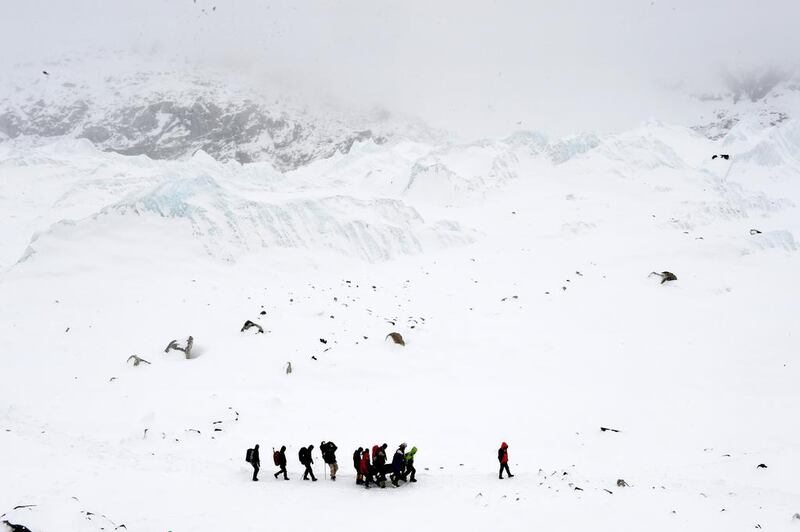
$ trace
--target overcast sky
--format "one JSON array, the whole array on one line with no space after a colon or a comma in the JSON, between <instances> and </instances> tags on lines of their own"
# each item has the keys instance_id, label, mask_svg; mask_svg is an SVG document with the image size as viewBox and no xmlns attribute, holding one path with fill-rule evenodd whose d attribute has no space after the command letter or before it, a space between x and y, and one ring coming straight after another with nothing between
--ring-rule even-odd
<instances>
[{"instance_id":1,"label":"overcast sky","mask_svg":"<svg viewBox=\"0 0 800 532\"><path fill-rule=\"evenodd\" d=\"M227 0L1 0L0 51L4 60L45 60L75 49L111 48L164 56L189 57L194 61L283 78L346 100L417 115L434 124L470 132L499 133L519 126L557 131L598 128L613 129L661 112L665 87L708 87L722 69L795 68L800 58L799 0L696 0L478 1Z\"/></svg>"}]
</instances>

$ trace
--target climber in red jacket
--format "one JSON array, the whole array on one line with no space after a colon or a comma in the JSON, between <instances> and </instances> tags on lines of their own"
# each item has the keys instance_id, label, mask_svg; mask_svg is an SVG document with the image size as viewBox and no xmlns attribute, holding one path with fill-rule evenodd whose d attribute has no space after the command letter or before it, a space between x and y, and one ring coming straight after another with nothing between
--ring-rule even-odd
<instances>
[{"instance_id":1,"label":"climber in red jacket","mask_svg":"<svg viewBox=\"0 0 800 532\"><path fill-rule=\"evenodd\" d=\"M504 441L498 451L498 459L500 463L499 478L503 480L503 471L505 470L510 478L514 476L510 471L508 465L508 444Z\"/></svg>"},{"instance_id":2,"label":"climber in red jacket","mask_svg":"<svg viewBox=\"0 0 800 532\"><path fill-rule=\"evenodd\" d=\"M361 475L364 480L365 489L370 487L370 482L373 482L373 474L372 467L370 463L370 451L366 448L364 448L360 463L360 471Z\"/></svg>"}]
</instances>

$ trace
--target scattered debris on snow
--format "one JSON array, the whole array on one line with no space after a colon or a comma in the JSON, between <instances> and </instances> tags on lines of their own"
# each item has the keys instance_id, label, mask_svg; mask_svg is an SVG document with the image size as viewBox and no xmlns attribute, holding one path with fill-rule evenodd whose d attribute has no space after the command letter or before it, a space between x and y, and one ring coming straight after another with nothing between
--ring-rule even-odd
<instances>
[{"instance_id":1,"label":"scattered debris on snow","mask_svg":"<svg viewBox=\"0 0 800 532\"><path fill-rule=\"evenodd\" d=\"M151 364L150 362L136 355L132 355L127 359L126 363L132 362L130 361L133 360L133 366L135 367L139 365L141 363Z\"/></svg>"},{"instance_id":2,"label":"scattered debris on snow","mask_svg":"<svg viewBox=\"0 0 800 532\"><path fill-rule=\"evenodd\" d=\"M649 274L649 276L655 275L661 278L661 285L668 281L677 281L677 276L673 273L668 271L656 272L654 271Z\"/></svg>"},{"instance_id":3,"label":"scattered debris on snow","mask_svg":"<svg viewBox=\"0 0 800 532\"><path fill-rule=\"evenodd\" d=\"M248 321L245 321L240 331L240 332L244 332L252 328L256 328L257 329L257 333L259 333L263 334L264 332L263 328L258 324L250 320L246 320Z\"/></svg>"},{"instance_id":4,"label":"scattered debris on snow","mask_svg":"<svg viewBox=\"0 0 800 532\"><path fill-rule=\"evenodd\" d=\"M176 340L172 340L166 348L164 352L167 353L171 350L175 350L180 351L185 353L185 357L187 360L191 358L191 353L193 346L193 337L189 336L182 345Z\"/></svg>"},{"instance_id":5,"label":"scattered debris on snow","mask_svg":"<svg viewBox=\"0 0 800 532\"><path fill-rule=\"evenodd\" d=\"M391 338L394 343L405 347L405 343L404 339L400 333L394 332L390 332L386 337L386 339Z\"/></svg>"}]
</instances>

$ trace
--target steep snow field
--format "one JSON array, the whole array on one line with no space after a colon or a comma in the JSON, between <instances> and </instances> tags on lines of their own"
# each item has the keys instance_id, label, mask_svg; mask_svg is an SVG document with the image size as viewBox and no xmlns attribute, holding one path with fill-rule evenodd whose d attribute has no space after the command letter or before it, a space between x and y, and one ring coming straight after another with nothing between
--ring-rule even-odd
<instances>
[{"instance_id":1,"label":"steep snow field","mask_svg":"<svg viewBox=\"0 0 800 532\"><path fill-rule=\"evenodd\" d=\"M350 530L367 526L390 530L798 530L800 451L800 369L797 358L800 125L791 119L774 126L743 118L723 139L711 141L690 129L651 122L617 136L578 135L553 140L532 132L468 145L436 145L396 138L384 143L360 142L349 150L281 174L268 163L218 162L204 153L168 161L103 152L83 138L31 143L23 137L0 143L0 342L3 384L0 388L0 514L33 530L229 530ZM356 447L388 442L390 452L402 441L417 446L418 484L367 490L355 485L350 456ZM324 481L319 451L314 456L320 483L301 482L297 450L330 439L339 445L340 478ZM287 444L291 482L272 479L271 448ZM502 440L509 442L513 480L497 480L496 450ZM256 442L262 450L261 482L253 483L243 453ZM194 358L163 350L170 340L193 335ZM661 285L650 271L673 271L679 280ZM264 335L239 332L247 319L261 323ZM392 330L404 334L405 348L384 340ZM134 353L153 364L125 365Z\"/></svg>"}]
</instances>

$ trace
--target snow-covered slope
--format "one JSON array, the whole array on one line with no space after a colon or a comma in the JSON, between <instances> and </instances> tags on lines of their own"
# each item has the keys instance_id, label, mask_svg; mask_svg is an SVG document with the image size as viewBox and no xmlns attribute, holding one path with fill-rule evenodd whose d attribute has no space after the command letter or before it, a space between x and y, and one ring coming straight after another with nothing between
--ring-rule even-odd
<instances>
[{"instance_id":1,"label":"snow-covered slope","mask_svg":"<svg viewBox=\"0 0 800 532\"><path fill-rule=\"evenodd\" d=\"M57 139L13 138L0 143L0 450L0 519L42 530L264 530L348 530L360 525L392 530L797 530L800 430L795 420L800 394L796 336L800 221L800 128L791 118L773 126L744 116L718 141L687 127L651 121L619 135L577 134L555 139L536 131L461 145L395 135L382 144L368 139L292 169L274 167L271 158L247 164L198 152L173 160L121 154L74 134ZM350 457L355 448L387 442L391 452L402 440L418 447L418 483L367 491L355 485ZM323 439L339 444L338 481L302 482L296 452ZM271 448L287 444L291 482L272 479ZM497 480L496 448L508 440L514 479ZM262 481L251 483L244 450L261 443ZM193 358L164 350L169 340L194 336ZM679 280L663 284L650 272L673 271ZM246 319L263 325L264 334L240 331ZM394 331L404 334L405 348L385 340ZM152 364L125 364L134 353Z\"/></svg>"}]
</instances>

